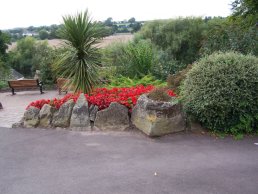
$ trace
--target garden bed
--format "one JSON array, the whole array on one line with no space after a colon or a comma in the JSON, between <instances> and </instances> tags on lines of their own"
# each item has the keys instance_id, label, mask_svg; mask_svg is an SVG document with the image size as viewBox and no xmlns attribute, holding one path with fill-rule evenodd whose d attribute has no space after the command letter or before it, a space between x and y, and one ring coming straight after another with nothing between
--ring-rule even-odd
<instances>
[{"instance_id":1,"label":"garden bed","mask_svg":"<svg viewBox=\"0 0 258 194\"><path fill-rule=\"evenodd\" d=\"M122 131L127 129L130 125L131 113L134 118L138 117L137 115L133 115L132 110L139 110L139 100L147 93L154 91L155 87L151 85L145 86L140 85L140 86L125 88L115 88L111 89L101 88L95 89L90 95L81 93L69 94L60 99L55 98L53 99L44 99L31 102L27 107L21 122L13 125L13 127L19 127L32 128L36 127L49 128L68 128L72 130L89 131L97 129L103 130ZM169 112L176 110L175 114L169 114L171 117L168 117L167 110L163 111L165 114L161 116L159 107L157 107L157 123L155 126L162 124L166 125L166 118L172 118L172 122L174 122L175 115L180 115L181 114L180 110L176 108L178 106L170 102L157 101L157 104L163 106L163 104L169 105ZM177 129L163 131L161 128L160 130L153 133L145 133L150 136L158 136L177 131ZM171 90L163 90L167 95L175 98L176 94ZM145 132L140 126L139 129ZM149 121L146 121L147 125ZM180 121L182 120L180 116Z\"/></svg>"},{"instance_id":2,"label":"garden bed","mask_svg":"<svg viewBox=\"0 0 258 194\"><path fill-rule=\"evenodd\" d=\"M99 110L102 110L108 107L113 102L117 102L125 106L130 110L136 105L137 100L139 96L143 94L148 93L154 89L155 87L151 85L147 86L144 86L140 85L135 87L119 88L114 88L110 89L102 88L95 89L90 95L85 94L85 96L90 106L91 105L95 105L99 107ZM42 108L44 104L49 104L59 110L60 106L69 100L73 99L75 103L78 99L79 93L76 94L70 93L61 98L62 99L53 98L55 99L44 99L38 100L29 104L27 108L27 109L31 106L33 106L39 109L41 109ZM170 96L176 96L176 94L171 90L167 91Z\"/></svg>"}]
</instances>

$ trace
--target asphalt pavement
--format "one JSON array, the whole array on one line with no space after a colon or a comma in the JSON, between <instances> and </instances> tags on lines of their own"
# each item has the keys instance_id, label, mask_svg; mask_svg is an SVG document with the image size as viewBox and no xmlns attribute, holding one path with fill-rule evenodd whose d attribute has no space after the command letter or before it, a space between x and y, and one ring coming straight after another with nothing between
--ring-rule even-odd
<instances>
[{"instance_id":1,"label":"asphalt pavement","mask_svg":"<svg viewBox=\"0 0 258 194\"><path fill-rule=\"evenodd\" d=\"M248 137L241 140L235 140L229 137L222 139L215 138L208 135L188 133L179 133L159 138L151 139L138 132L105 133L101 132L74 132L62 130L27 129L18 129L0 128L0 194L139 194L182 194L186 193L193 194L204 194L208 193L225 194L258 194L258 144L258 137Z\"/></svg>"}]
</instances>

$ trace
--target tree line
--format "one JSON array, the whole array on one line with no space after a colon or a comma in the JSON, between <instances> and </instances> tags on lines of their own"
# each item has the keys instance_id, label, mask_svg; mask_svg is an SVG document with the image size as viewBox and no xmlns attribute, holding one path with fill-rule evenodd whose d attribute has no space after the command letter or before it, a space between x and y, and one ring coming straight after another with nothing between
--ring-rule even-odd
<instances>
[{"instance_id":1,"label":"tree line","mask_svg":"<svg viewBox=\"0 0 258 194\"><path fill-rule=\"evenodd\" d=\"M9 34L11 42L15 42L27 36L30 36L40 40L53 39L59 39L60 37L59 32L62 26L63 25L59 25L53 24L54 25L47 26L43 26L37 27L31 26L24 28L18 28L10 29L3 31L8 34ZM105 36L108 36L117 33L133 33L139 31L144 22L145 21L138 21L133 17L128 20L119 21L115 21L110 17L103 21L97 21L96 23L101 26L104 27L105 32Z\"/></svg>"}]
</instances>

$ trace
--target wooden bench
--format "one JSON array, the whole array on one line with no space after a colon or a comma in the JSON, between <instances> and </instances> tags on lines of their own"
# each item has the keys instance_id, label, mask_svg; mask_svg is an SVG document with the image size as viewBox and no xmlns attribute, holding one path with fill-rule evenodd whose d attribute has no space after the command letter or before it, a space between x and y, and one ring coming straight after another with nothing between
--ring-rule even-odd
<instances>
[{"instance_id":1,"label":"wooden bench","mask_svg":"<svg viewBox=\"0 0 258 194\"><path fill-rule=\"evenodd\" d=\"M66 92L67 93L69 89L67 85L69 81L69 79L63 78L58 78L57 81L57 86L59 93L60 96L61 92Z\"/></svg>"},{"instance_id":2,"label":"wooden bench","mask_svg":"<svg viewBox=\"0 0 258 194\"><path fill-rule=\"evenodd\" d=\"M43 93L43 87L42 89L43 83L41 82L37 79L25 79L23 80L12 80L8 81L9 86L12 90L12 94L15 95L15 94L14 90L17 89L23 89L34 88L38 88L39 86L40 92L42 95Z\"/></svg>"}]
</instances>

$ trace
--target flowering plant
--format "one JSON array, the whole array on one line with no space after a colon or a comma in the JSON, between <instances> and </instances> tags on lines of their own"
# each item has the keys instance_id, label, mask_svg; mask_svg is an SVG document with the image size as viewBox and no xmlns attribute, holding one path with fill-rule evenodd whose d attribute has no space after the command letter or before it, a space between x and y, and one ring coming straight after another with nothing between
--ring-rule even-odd
<instances>
[{"instance_id":1,"label":"flowering plant","mask_svg":"<svg viewBox=\"0 0 258 194\"><path fill-rule=\"evenodd\" d=\"M86 98L89 104L90 107L91 104L99 106L99 110L101 110L107 108L113 102L117 102L125 106L130 110L136 105L137 100L139 96L145 93L148 93L154 89L155 87L151 85L147 86L139 85L140 86L125 88L111 88L113 89L99 88L95 89L90 95L86 94L85 95ZM74 94L70 93L59 99L55 98L51 100L47 100L43 99L42 100L38 100L29 104L27 107L27 109L31 106L33 106L40 109L42 108L44 104L48 104L56 108L57 109L59 109L61 105L68 101L68 100L73 99L74 102L76 102L79 96L79 92ZM168 90L167 93L171 96L176 96L176 95L172 90Z\"/></svg>"}]
</instances>

